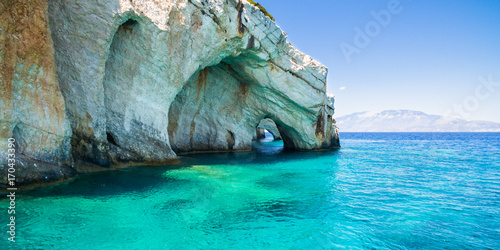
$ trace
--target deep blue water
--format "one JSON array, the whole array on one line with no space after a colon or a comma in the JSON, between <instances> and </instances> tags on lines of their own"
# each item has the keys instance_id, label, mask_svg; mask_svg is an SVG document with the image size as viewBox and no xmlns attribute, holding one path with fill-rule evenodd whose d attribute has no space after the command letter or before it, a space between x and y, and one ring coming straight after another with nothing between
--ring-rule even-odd
<instances>
[{"instance_id":1,"label":"deep blue water","mask_svg":"<svg viewBox=\"0 0 500 250\"><path fill-rule=\"evenodd\" d=\"M0 242L0 249L101 249L191 249L195 248L224 249L230 248L315 249L345 248L352 249L500 249L500 133L341 133L342 148L334 151L308 152L288 152L283 150L281 142L255 142L255 150L247 153L199 154L183 156L180 164L169 166L148 166L82 175L71 182L22 192L17 197L16 243L8 243L6 232ZM1 223L7 224L7 200L1 197Z\"/></svg>"}]
</instances>

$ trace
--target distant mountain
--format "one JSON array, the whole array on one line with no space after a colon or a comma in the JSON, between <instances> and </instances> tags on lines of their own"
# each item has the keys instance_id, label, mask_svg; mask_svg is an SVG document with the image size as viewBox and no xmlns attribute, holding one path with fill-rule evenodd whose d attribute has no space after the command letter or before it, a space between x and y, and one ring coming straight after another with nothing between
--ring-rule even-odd
<instances>
[{"instance_id":1,"label":"distant mountain","mask_svg":"<svg viewBox=\"0 0 500 250\"><path fill-rule=\"evenodd\" d=\"M437 115L430 115L419 111L403 110L388 110L379 112L360 112L336 118L337 124L339 128L340 132L500 132L500 123L485 121L467 121L462 119L445 117Z\"/></svg>"}]
</instances>

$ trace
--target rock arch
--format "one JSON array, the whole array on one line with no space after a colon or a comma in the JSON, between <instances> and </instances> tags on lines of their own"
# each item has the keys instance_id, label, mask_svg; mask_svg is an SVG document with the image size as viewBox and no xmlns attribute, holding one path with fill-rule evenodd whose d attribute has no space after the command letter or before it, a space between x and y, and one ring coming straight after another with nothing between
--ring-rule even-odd
<instances>
[{"instance_id":1,"label":"rock arch","mask_svg":"<svg viewBox=\"0 0 500 250\"><path fill-rule=\"evenodd\" d=\"M273 74L270 69L275 66L266 61L260 61L254 53L259 52L250 50L235 57L231 56L225 58L218 64L204 68L198 71L190 78L174 100L169 111L169 140L173 150L177 153L200 151L216 151L247 150L251 149L256 127L264 118L271 122L284 142L284 148L295 149L301 149L314 148L315 139L308 138L309 133L301 134L302 130L311 128L316 114L309 111L297 113L296 109L302 109L299 104L289 99L281 92L271 87L269 81ZM312 123L299 122L302 116L308 116ZM264 77L258 74L259 70L269 73ZM281 71L279 68L272 71ZM267 105L271 103L276 105Z\"/></svg>"},{"instance_id":2,"label":"rock arch","mask_svg":"<svg viewBox=\"0 0 500 250\"><path fill-rule=\"evenodd\" d=\"M51 181L73 176L75 171L92 171L95 166L108 167L121 162L167 162L178 158L170 145L178 152L200 150L241 150L250 148L256 124L265 117L274 120L287 148L310 150L340 146L333 118L333 99L326 94L326 67L296 49L286 41L286 35L277 25L248 0L229 0L225 1L203 0L128 1L114 0L96 2L84 0L41 0L27 10L25 5L8 5L2 28L6 33L6 41L18 50L6 50L6 56L1 58L6 88L0 100L7 110L3 115L5 140L15 132L16 137L31 141L24 146L19 157L23 183L32 183L38 180ZM19 22L8 13L20 13L27 22ZM28 31L29 36L17 36L19 30ZM0 157L0 165L4 165L6 157ZM35 161L39 168L31 167Z\"/></svg>"},{"instance_id":3,"label":"rock arch","mask_svg":"<svg viewBox=\"0 0 500 250\"><path fill-rule=\"evenodd\" d=\"M278 128L276 124L272 119L268 118L264 118L257 124L256 129L256 134L257 139L261 139L263 135L265 138L264 132L267 131L273 136L274 140L282 140L281 135Z\"/></svg>"},{"instance_id":4,"label":"rock arch","mask_svg":"<svg viewBox=\"0 0 500 250\"><path fill-rule=\"evenodd\" d=\"M168 142L168 138L164 132L162 125L166 125L166 110L168 106L156 101L161 99L161 95L154 90L155 86L164 84L160 78L150 77L150 70L164 65L164 63L150 61L155 53L148 38L152 32L147 26L141 24L140 19L129 18L120 25L113 37L105 65L105 72L103 80L104 102L106 118L105 126L108 154L108 160L114 162L126 161L149 162L160 162L173 157ZM158 128L153 125L159 123Z\"/></svg>"},{"instance_id":5,"label":"rock arch","mask_svg":"<svg viewBox=\"0 0 500 250\"><path fill-rule=\"evenodd\" d=\"M75 160L106 166L122 161L163 162L176 159L176 152L208 150L250 150L256 124L266 116L274 120L287 148L311 150L338 146L338 138L332 122L333 107L330 108L326 94L326 67L300 52L286 41L286 34L257 8L245 0L212 1L202 0L182 1L172 0L156 2L110 0L98 5L85 0L65 1L49 1L50 22L55 51L58 76L72 130L72 151Z\"/></svg>"}]
</instances>

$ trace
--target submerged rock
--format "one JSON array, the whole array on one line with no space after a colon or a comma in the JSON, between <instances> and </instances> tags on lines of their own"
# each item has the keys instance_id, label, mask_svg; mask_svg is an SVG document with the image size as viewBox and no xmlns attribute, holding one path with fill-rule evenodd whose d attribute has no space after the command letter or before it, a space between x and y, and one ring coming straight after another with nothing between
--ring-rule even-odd
<instances>
[{"instance_id":1,"label":"submerged rock","mask_svg":"<svg viewBox=\"0 0 500 250\"><path fill-rule=\"evenodd\" d=\"M276 125L286 147L301 150L312 150L339 146L336 129L332 123L333 102L326 94L326 67L300 52L287 42L285 33L268 17L247 1L183 0L144 1L140 0L85 1L49 0L47 13L46 1L13 1L13 5L3 4L2 17L2 86L1 98L2 112L2 140L12 136L20 138L23 157L55 167L53 173L76 165L110 167L122 162L161 163L176 159L179 152L204 151L249 150L258 123L265 118L271 119ZM25 171L41 172L30 166ZM37 45L35 51L25 43ZM33 38L29 33L36 33L41 36ZM0 147L6 153L5 142ZM22 14L12 16L10 12Z\"/></svg>"}]
</instances>

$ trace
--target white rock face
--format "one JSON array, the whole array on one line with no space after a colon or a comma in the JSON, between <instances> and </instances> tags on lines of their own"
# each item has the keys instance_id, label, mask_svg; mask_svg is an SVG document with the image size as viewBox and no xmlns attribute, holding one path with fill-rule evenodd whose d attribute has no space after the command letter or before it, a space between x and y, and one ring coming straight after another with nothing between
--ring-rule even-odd
<instances>
[{"instance_id":1,"label":"white rock face","mask_svg":"<svg viewBox=\"0 0 500 250\"><path fill-rule=\"evenodd\" d=\"M328 99L325 93L327 69L286 42L285 34L257 8L245 1L185 0L157 1L123 0L98 3L81 0L71 1L51 0L49 9L61 89L65 98L73 133L73 154L76 159L104 166L119 161L160 162L177 157L173 150L180 152L211 150L246 150L251 148L251 141L260 120L269 118L275 121L287 147L308 150L338 146L338 138L330 122L333 112L329 112Z\"/></svg>"},{"instance_id":2,"label":"white rock face","mask_svg":"<svg viewBox=\"0 0 500 250\"><path fill-rule=\"evenodd\" d=\"M256 7L244 0L159 0L155 1L131 0L90 1L86 0L48 0L48 17L52 41L49 50L57 68L57 79L49 77L56 93L62 92L64 103L56 102L51 104L61 107L59 111L46 117L50 120L57 120L58 138L54 145L42 144L31 151L47 148L70 148L75 164L89 163L103 167L123 162L163 162L177 158L176 152L212 150L248 150L257 125L264 118L273 119L286 147L303 150L338 147L338 136L332 123L333 107L325 92L327 69L286 42L286 34ZM71 145L66 141L60 140L71 137ZM37 154L33 154L35 160L42 160ZM39 7L39 11L46 13L46 8ZM19 111L9 106L9 110Z\"/></svg>"}]
</instances>

